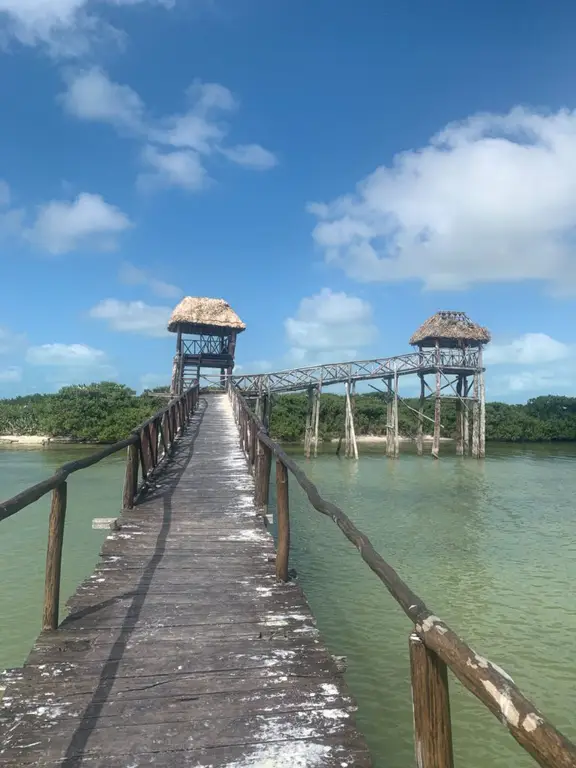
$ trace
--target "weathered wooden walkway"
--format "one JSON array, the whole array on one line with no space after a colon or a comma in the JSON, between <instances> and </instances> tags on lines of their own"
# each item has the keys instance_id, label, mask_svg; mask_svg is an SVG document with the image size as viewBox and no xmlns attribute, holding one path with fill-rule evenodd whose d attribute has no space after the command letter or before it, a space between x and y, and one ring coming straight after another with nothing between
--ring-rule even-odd
<instances>
[{"instance_id":1,"label":"weathered wooden walkway","mask_svg":"<svg viewBox=\"0 0 576 768\"><path fill-rule=\"evenodd\" d=\"M120 529L108 536L96 572L80 586L69 604L71 613L57 631L42 633L23 668L5 673L6 692L2 701L0 765L107 768L157 766L235 767L370 766L368 751L354 724L354 708L335 663L320 640L309 608L298 585L277 583L274 573L274 544L253 504L253 481L240 448L231 407L226 395L206 395L159 482L144 502L120 518Z\"/></svg>"}]
</instances>

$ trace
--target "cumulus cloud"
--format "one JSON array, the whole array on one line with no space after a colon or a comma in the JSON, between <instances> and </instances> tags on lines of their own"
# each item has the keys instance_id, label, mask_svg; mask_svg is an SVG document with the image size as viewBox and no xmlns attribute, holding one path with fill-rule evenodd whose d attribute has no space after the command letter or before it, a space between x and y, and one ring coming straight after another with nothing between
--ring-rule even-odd
<instances>
[{"instance_id":1,"label":"cumulus cloud","mask_svg":"<svg viewBox=\"0 0 576 768\"><path fill-rule=\"evenodd\" d=\"M267 170L278 163L275 155L258 144L251 144L227 146L226 141L230 126L223 118L236 110L239 105L231 91L221 84L196 81L186 90L186 109L181 112L156 118L149 114L142 99L131 87L113 82L101 68L92 68L68 73L66 90L59 98L67 113L79 119L108 123L121 132L130 134L143 143L141 157L144 170L138 179L139 187L146 189L162 186L172 186L194 191L202 190L210 181L206 166L207 158L217 155L224 156L231 162L248 169Z\"/></svg>"},{"instance_id":2,"label":"cumulus cloud","mask_svg":"<svg viewBox=\"0 0 576 768\"><path fill-rule=\"evenodd\" d=\"M107 357L104 351L82 344L51 343L38 346L32 346L27 350L26 360L29 364L39 366L60 366L86 368L93 367L99 367L107 362Z\"/></svg>"},{"instance_id":3,"label":"cumulus cloud","mask_svg":"<svg viewBox=\"0 0 576 768\"><path fill-rule=\"evenodd\" d=\"M516 108L506 115L483 114L449 125L422 148L399 153L390 166L381 166L358 184L355 191L326 204L313 202L308 209L318 218L313 239L324 252L327 261L344 269L351 277L363 281L418 280L428 289L461 289L479 283L539 280L561 289L576 288L576 258L572 243L576 217L576 111L563 110L554 114L540 114L525 108Z\"/></svg>"},{"instance_id":4,"label":"cumulus cloud","mask_svg":"<svg viewBox=\"0 0 576 768\"><path fill-rule=\"evenodd\" d=\"M100 302L88 312L91 318L107 321L110 330L133 333L151 337L162 337L168 335L167 327L171 311L170 307L149 305L141 301L122 301L110 298Z\"/></svg>"},{"instance_id":5,"label":"cumulus cloud","mask_svg":"<svg viewBox=\"0 0 576 768\"><path fill-rule=\"evenodd\" d=\"M224 148L221 150L224 155L234 162L245 167L260 170L266 170L271 168L278 164L277 157L271 152L256 144L239 145L229 148Z\"/></svg>"},{"instance_id":6,"label":"cumulus cloud","mask_svg":"<svg viewBox=\"0 0 576 768\"><path fill-rule=\"evenodd\" d=\"M555 362L569 358L574 354L570 346L554 339L545 333L527 333L507 344L490 344L483 355L486 364L494 365L499 364L513 365L517 364L526 365L536 365Z\"/></svg>"},{"instance_id":7,"label":"cumulus cloud","mask_svg":"<svg viewBox=\"0 0 576 768\"><path fill-rule=\"evenodd\" d=\"M25 233L28 240L37 246L53 254L63 254L82 248L90 248L98 250L110 250L116 247L117 236L132 226L128 217L116 207L108 203L99 195L82 193L73 201L52 201L40 207L34 225Z\"/></svg>"},{"instance_id":8,"label":"cumulus cloud","mask_svg":"<svg viewBox=\"0 0 576 768\"><path fill-rule=\"evenodd\" d=\"M151 292L160 297L165 298L177 298L183 295L182 289L177 286L158 279L154 277L147 271L139 268L128 262L124 262L121 266L119 274L119 278L122 283L129 285L133 285L146 286Z\"/></svg>"},{"instance_id":9,"label":"cumulus cloud","mask_svg":"<svg viewBox=\"0 0 576 768\"><path fill-rule=\"evenodd\" d=\"M161 151L150 145L144 149L142 156L143 161L149 170L138 177L138 184L141 189L153 189L157 187L179 187L191 191L198 191L205 187L209 182L208 174L203 165L200 155L196 152L191 150L173 151Z\"/></svg>"},{"instance_id":10,"label":"cumulus cloud","mask_svg":"<svg viewBox=\"0 0 576 768\"><path fill-rule=\"evenodd\" d=\"M123 128L138 132L145 130L144 123L144 117L145 107L138 94L128 86L112 82L100 68L95 67L88 69L80 70L68 77L68 88L60 97L63 107L68 114L82 120L109 123L119 128Z\"/></svg>"},{"instance_id":11,"label":"cumulus cloud","mask_svg":"<svg viewBox=\"0 0 576 768\"><path fill-rule=\"evenodd\" d=\"M356 359L359 349L372 343L377 338L377 330L373 322L371 305L363 299L348 295L343 292L334 292L324 287L318 294L302 299L294 317L287 318L285 322L285 330L290 349L289 357L294 363L303 365L332 360Z\"/></svg>"},{"instance_id":12,"label":"cumulus cloud","mask_svg":"<svg viewBox=\"0 0 576 768\"><path fill-rule=\"evenodd\" d=\"M106 5L129 6L147 3L170 7L174 4L172 0L0 0L0 30L7 39L13 38L25 46L42 46L53 56L75 57L87 54L94 43L106 41L121 42L123 38L122 32L114 27L95 11L103 9Z\"/></svg>"}]
</instances>

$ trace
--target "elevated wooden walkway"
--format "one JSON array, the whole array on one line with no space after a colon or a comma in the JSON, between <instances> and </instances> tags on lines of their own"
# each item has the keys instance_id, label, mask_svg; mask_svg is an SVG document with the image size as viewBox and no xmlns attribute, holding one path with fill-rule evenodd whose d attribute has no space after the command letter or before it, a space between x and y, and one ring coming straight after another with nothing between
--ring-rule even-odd
<instances>
[{"instance_id":1,"label":"elevated wooden walkway","mask_svg":"<svg viewBox=\"0 0 576 768\"><path fill-rule=\"evenodd\" d=\"M205 396L166 468L146 500L120 518L120 529L108 535L96 572L80 586L69 604L71 613L58 630L41 634L24 667L4 673L6 689L2 702L0 766L86 766L90 768L205 767L370 766L368 751L354 724L353 705L334 661L320 640L309 608L298 585L278 583L274 574L274 542L255 511L253 481L238 442L238 432L227 395Z\"/></svg>"}]
</instances>

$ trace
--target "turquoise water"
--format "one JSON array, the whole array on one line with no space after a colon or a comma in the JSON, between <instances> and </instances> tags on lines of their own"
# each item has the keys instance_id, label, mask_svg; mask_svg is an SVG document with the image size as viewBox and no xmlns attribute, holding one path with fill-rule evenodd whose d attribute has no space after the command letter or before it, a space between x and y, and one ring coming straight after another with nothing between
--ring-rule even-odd
<instances>
[{"instance_id":1,"label":"turquoise water","mask_svg":"<svg viewBox=\"0 0 576 768\"><path fill-rule=\"evenodd\" d=\"M576 602L572 586L576 578L575 500L576 496L576 446L531 448L491 446L485 462L457 459L446 449L440 462L405 451L398 461L384 459L381 447L364 451L359 462L334 458L333 451L303 464L325 497L338 503L371 538L376 547L429 606L480 653L505 668L521 688L551 720L570 737L576 740L576 718L574 714ZM410 622L332 522L312 509L292 481L290 486L292 519L292 561L332 653L348 656L347 682L359 705L358 719L379 768L403 768L414 764L408 659ZM1 524L0 668L21 665L40 628L49 499L44 499ZM120 506L125 457L119 455L70 478L62 592L68 596L93 567L105 532L90 529L93 517L115 517ZM533 764L482 704L452 680L451 695L457 765L469 768L520 768ZM0 449L0 493L4 499L44 477L87 449L12 450Z\"/></svg>"},{"instance_id":2,"label":"turquoise water","mask_svg":"<svg viewBox=\"0 0 576 768\"><path fill-rule=\"evenodd\" d=\"M462 460L448 454L439 462L404 453L398 461L383 459L380 449L354 462L325 455L305 464L306 471L327 498L339 504L429 607L456 630L476 651L503 667L543 712L570 738L576 739L575 692L576 597L572 586L576 578L575 504L576 492L576 449L572 446L534 449L490 445L487 461ZM348 683L359 704L358 722L374 754L376 767L399 768L414 764L408 654L409 620L330 519L315 512L292 482L293 564L332 652L348 656ZM470 768L518 768L534 764L484 706L451 677L451 692L456 764Z\"/></svg>"},{"instance_id":3,"label":"turquoise water","mask_svg":"<svg viewBox=\"0 0 576 768\"><path fill-rule=\"evenodd\" d=\"M0 614L2 621L0 628L0 669L18 666L23 662L41 628L48 518L50 505L50 493L41 499L0 524ZM125 466L125 455L117 455L71 476L68 481L68 496L62 574L62 602L75 591L77 584L90 574L96 562L106 531L92 530L92 519L96 517L116 517L121 506L122 489ZM0 497L7 499L31 485L51 475L64 463L94 452L94 448L75 447L38 449L11 449L1 447L0 452Z\"/></svg>"}]
</instances>

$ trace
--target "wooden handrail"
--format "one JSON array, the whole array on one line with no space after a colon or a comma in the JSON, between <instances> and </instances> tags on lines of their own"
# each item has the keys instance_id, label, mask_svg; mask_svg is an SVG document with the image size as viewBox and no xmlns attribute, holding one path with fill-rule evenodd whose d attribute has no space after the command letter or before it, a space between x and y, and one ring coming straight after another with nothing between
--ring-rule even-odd
<instances>
[{"instance_id":1,"label":"wooden handrail","mask_svg":"<svg viewBox=\"0 0 576 768\"><path fill-rule=\"evenodd\" d=\"M235 386L231 383L228 390L240 429L242 447L249 459L249 447L244 436L250 423L255 430L257 439L296 480L316 510L331 519L358 550L362 558L378 577L414 624L413 638L410 643L412 664L413 694L419 697L415 704L417 738L416 749L419 768L449 768L452 764L452 751L450 729L445 723L449 713L447 688L444 684L446 667L504 724L519 744L544 768L576 768L576 746L554 727L521 692L506 672L474 651L444 622L436 616L374 548L369 538L357 528L340 507L322 498L316 487L301 469L268 434L266 429ZM278 532L277 571L282 578L289 543L289 533L284 522ZM288 520L288 494L286 477L286 488L282 487L281 508L284 521ZM261 500L263 480L257 473L255 487ZM432 710L432 717L424 718L423 713L426 708ZM255 470L264 465L256 462ZM423 645L421 650L414 637ZM432 654L428 659L424 649Z\"/></svg>"},{"instance_id":2,"label":"wooden handrail","mask_svg":"<svg viewBox=\"0 0 576 768\"><path fill-rule=\"evenodd\" d=\"M58 627L61 570L65 521L67 508L67 479L71 474L94 465L111 455L128 448L122 499L122 509L133 509L139 494L146 486L154 472L171 454L178 435L182 433L186 423L197 407L200 387L196 384L133 430L130 436L84 458L64 464L50 477L28 488L0 505L0 521L10 517L52 491L52 500L49 522L43 616L43 630L52 630ZM175 425L166 438L162 426L163 420ZM138 475L140 461L142 465L142 476L139 484ZM160 445L165 449L160 456Z\"/></svg>"}]
</instances>

